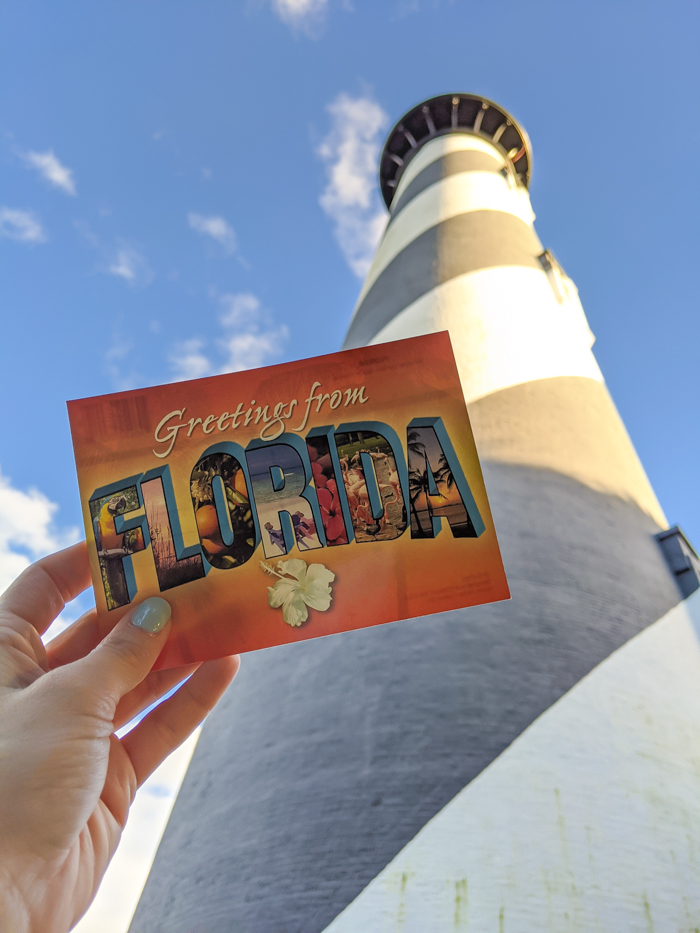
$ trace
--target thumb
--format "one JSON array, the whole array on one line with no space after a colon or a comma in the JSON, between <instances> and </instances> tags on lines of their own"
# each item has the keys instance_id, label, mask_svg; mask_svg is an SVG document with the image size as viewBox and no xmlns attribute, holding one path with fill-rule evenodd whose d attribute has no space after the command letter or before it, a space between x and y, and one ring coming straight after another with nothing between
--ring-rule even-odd
<instances>
[{"instance_id":1,"label":"thumb","mask_svg":"<svg viewBox=\"0 0 700 933\"><path fill-rule=\"evenodd\" d=\"M171 607L167 601L159 597L150 597L129 611L99 645L74 665L79 668L78 677L86 687L96 688L102 696L109 697L115 704L147 676L165 645L170 628Z\"/></svg>"}]
</instances>

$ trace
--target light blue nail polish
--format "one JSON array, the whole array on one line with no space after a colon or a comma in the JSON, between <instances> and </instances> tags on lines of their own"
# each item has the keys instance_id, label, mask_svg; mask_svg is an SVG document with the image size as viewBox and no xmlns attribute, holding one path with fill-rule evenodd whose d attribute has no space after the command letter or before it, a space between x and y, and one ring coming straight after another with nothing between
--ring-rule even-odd
<instances>
[{"instance_id":1,"label":"light blue nail polish","mask_svg":"<svg viewBox=\"0 0 700 933\"><path fill-rule=\"evenodd\" d=\"M150 597L143 602L135 611L130 621L130 625L140 629L152 635L156 634L164 627L171 615L171 606L165 599L158 597Z\"/></svg>"}]
</instances>

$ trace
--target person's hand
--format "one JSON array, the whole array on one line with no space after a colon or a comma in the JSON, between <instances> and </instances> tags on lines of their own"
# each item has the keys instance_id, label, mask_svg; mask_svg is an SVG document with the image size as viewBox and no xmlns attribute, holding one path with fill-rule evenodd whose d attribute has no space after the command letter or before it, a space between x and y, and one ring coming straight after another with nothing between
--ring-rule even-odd
<instances>
[{"instance_id":1,"label":"person's hand","mask_svg":"<svg viewBox=\"0 0 700 933\"><path fill-rule=\"evenodd\" d=\"M151 670L168 637L170 608L164 599L152 598L133 608L108 635L98 629L95 610L87 613L44 648L40 637L67 603L90 584L86 547L81 543L44 559L27 569L0 598L0 933L66 933L88 908L118 843L135 792L145 779L194 729L218 701L238 669L238 658L232 657L159 673ZM114 732L188 676L188 681L120 740Z\"/></svg>"}]
</instances>

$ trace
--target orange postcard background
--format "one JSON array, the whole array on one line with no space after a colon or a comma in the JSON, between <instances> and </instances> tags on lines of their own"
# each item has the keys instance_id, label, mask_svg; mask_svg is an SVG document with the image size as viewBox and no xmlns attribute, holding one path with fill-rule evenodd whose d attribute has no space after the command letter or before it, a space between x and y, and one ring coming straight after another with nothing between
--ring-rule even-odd
<instances>
[{"instance_id":1,"label":"orange postcard background","mask_svg":"<svg viewBox=\"0 0 700 933\"><path fill-rule=\"evenodd\" d=\"M107 610L88 501L96 489L169 463L185 547L200 542L190 492L191 470L205 450L221 441L234 441L244 447L260 434L262 424L203 434L199 425L189 438L182 429L169 457L160 460L153 452L168 446L154 442L154 429L168 412L185 408L183 420L231 411L241 402L271 406L297 398L299 403L285 429L291 434L300 425L312 385L321 382L317 394L365 386L366 403L345 405L345 399L334 412L326 401L319 413L314 404L301 438L315 427L362 421L386 422L398 435L406 457L406 427L415 418L441 417L486 527L478 538L454 538L444 518L441 532L433 539L411 538L410 517L406 531L395 540L364 542L300 551L298 547L278 559L298 558L323 565L334 573L331 608L324 612L309 610L309 619L298 628L284 622L281 609L268 606L268 589L275 581L261 569L262 543L247 563L231 569L211 568L207 576L163 592L173 611L172 633L157 665L162 668L509 598L509 591L478 458L448 334L438 333L264 368L69 402L68 407L99 622L108 631L130 607ZM138 591L134 602L160 594L150 546L131 556Z\"/></svg>"}]
</instances>

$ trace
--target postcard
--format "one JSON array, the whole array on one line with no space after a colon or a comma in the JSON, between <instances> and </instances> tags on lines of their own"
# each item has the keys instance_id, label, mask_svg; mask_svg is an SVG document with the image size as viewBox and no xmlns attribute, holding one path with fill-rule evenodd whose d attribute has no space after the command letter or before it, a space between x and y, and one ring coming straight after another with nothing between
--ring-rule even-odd
<instances>
[{"instance_id":1,"label":"postcard","mask_svg":"<svg viewBox=\"0 0 700 933\"><path fill-rule=\"evenodd\" d=\"M172 604L173 628L157 666L162 668L509 598L509 591L449 336L443 332L257 369L68 402L68 407L99 622L107 629L136 602L160 594Z\"/></svg>"}]
</instances>

